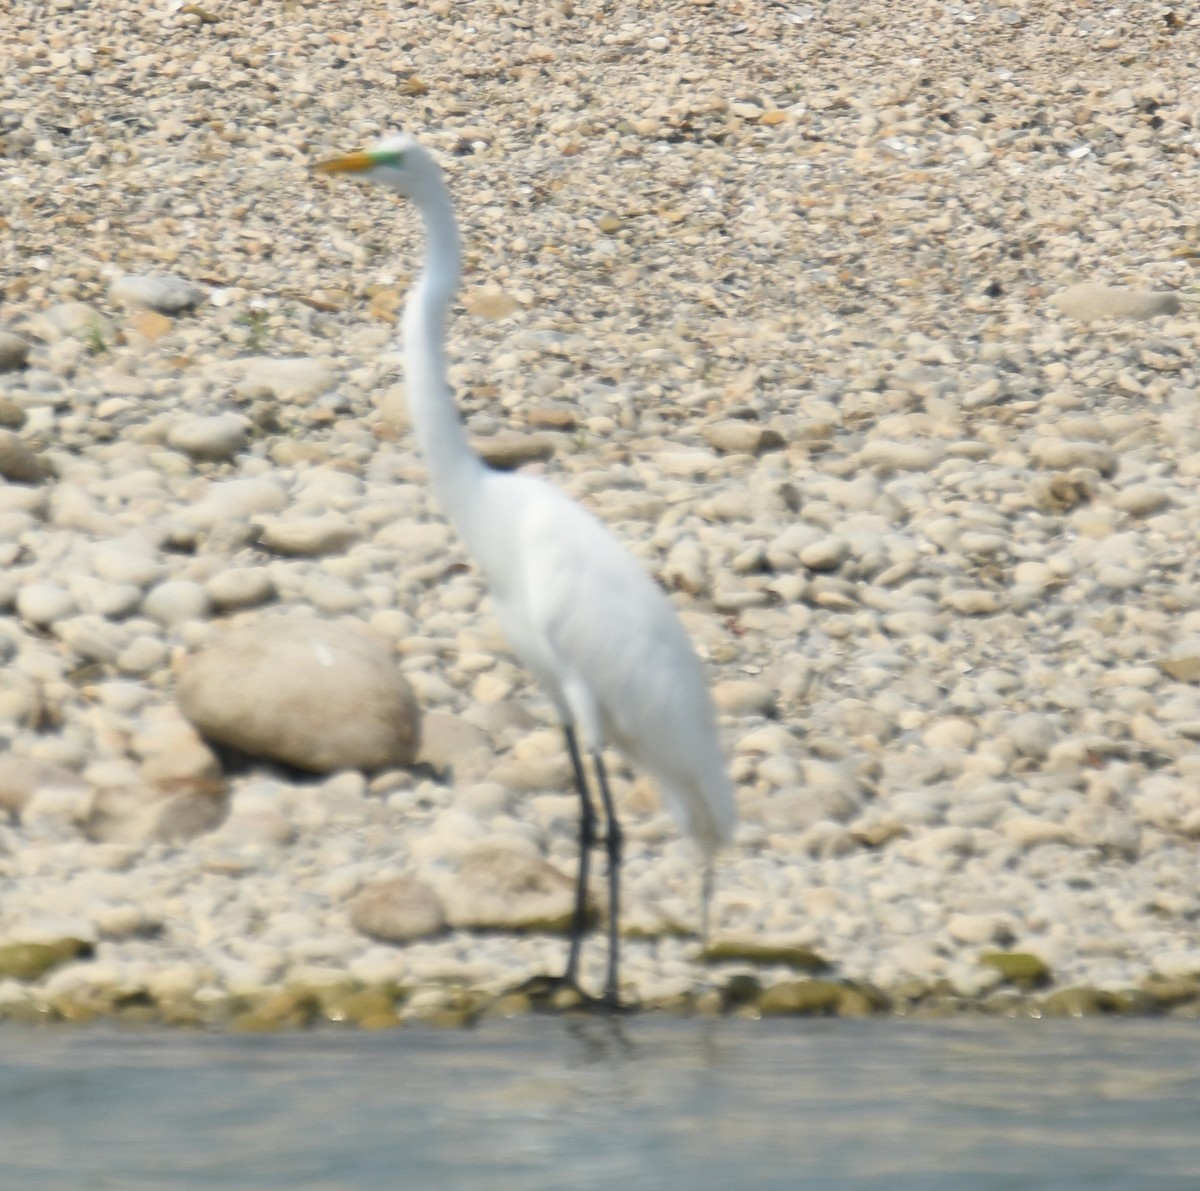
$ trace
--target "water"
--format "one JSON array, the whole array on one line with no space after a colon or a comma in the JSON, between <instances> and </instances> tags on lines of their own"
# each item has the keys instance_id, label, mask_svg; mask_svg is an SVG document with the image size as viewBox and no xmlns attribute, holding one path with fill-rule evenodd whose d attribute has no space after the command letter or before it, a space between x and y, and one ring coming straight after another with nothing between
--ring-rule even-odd
<instances>
[{"instance_id":1,"label":"water","mask_svg":"<svg viewBox=\"0 0 1200 1191\"><path fill-rule=\"evenodd\" d=\"M534 1018L451 1032L415 1028L376 1035L335 1031L260 1037L117 1030L0 1030L0 1186L5 1191L381 1191L742 1191L1196 1191L1200 1186L1200 1022L1166 1021L913 1023L900 1021L617 1021Z\"/></svg>"}]
</instances>

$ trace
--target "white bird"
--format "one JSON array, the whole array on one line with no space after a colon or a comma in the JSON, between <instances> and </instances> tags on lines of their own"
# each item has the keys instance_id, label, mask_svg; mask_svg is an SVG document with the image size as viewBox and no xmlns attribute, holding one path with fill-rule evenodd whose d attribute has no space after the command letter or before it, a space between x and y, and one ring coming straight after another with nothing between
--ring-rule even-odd
<instances>
[{"instance_id":1,"label":"white bird","mask_svg":"<svg viewBox=\"0 0 1200 1191\"><path fill-rule=\"evenodd\" d=\"M734 794L718 739L714 707L700 661L672 605L645 570L600 521L553 486L535 477L490 469L471 449L448 383L444 355L445 320L460 279L460 241L449 193L435 158L412 137L396 135L367 150L326 160L314 168L329 174L356 174L414 200L422 216L427 239L424 269L407 302L403 322L404 359L411 419L436 497L486 578L497 617L512 647L551 700L561 722L581 804L580 856L567 967L551 984L569 987L586 1000L577 982L581 943L586 924L589 857L597 838L597 816L578 743L590 754L607 823L609 953L602 1004L618 1007L618 906L622 837L601 755L607 742L658 780L667 809L704 853L703 930L706 935L713 854L731 839L737 821Z\"/></svg>"}]
</instances>

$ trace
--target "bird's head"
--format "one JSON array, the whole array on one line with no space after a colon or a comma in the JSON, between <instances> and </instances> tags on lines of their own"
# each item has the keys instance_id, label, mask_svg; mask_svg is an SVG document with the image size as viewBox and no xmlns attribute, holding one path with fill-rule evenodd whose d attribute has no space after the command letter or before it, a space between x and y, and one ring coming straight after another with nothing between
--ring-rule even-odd
<instances>
[{"instance_id":1,"label":"bird's head","mask_svg":"<svg viewBox=\"0 0 1200 1191\"><path fill-rule=\"evenodd\" d=\"M383 140L367 149L342 155L317 163L314 168L321 173L355 175L387 187L406 197L420 200L429 188L440 185L441 171L432 155L412 137L401 134Z\"/></svg>"}]
</instances>

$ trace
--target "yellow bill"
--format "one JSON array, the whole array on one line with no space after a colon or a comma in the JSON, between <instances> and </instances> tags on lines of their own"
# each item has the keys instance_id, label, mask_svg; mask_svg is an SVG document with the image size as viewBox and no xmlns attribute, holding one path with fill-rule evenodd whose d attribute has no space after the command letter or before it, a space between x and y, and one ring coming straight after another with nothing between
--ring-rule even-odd
<instances>
[{"instance_id":1,"label":"yellow bill","mask_svg":"<svg viewBox=\"0 0 1200 1191\"><path fill-rule=\"evenodd\" d=\"M370 169L375 163L369 153L359 151L335 157L315 164L313 168L317 171L330 174L363 172Z\"/></svg>"}]
</instances>

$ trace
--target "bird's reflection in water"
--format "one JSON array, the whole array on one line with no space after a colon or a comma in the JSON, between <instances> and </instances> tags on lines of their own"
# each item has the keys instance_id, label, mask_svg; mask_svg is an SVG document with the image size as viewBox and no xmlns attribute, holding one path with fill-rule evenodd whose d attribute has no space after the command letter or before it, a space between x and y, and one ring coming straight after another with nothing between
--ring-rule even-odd
<instances>
[{"instance_id":1,"label":"bird's reflection in water","mask_svg":"<svg viewBox=\"0 0 1200 1191\"><path fill-rule=\"evenodd\" d=\"M586 1064L609 1063L615 1059L626 1060L636 1057L638 1048L629 1035L625 1020L615 1015L570 1016L566 1022L566 1035L579 1045L578 1050L579 1058Z\"/></svg>"},{"instance_id":2,"label":"bird's reflection in water","mask_svg":"<svg viewBox=\"0 0 1200 1191\"><path fill-rule=\"evenodd\" d=\"M641 1019L609 1014L592 1015L567 1015L564 1019L564 1034L573 1046L569 1056L573 1065L663 1065L700 1072L729 1065L733 1047L729 1029L722 1030L719 1018L692 1019L684 1030L661 1029L661 1019Z\"/></svg>"}]
</instances>

